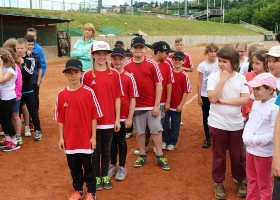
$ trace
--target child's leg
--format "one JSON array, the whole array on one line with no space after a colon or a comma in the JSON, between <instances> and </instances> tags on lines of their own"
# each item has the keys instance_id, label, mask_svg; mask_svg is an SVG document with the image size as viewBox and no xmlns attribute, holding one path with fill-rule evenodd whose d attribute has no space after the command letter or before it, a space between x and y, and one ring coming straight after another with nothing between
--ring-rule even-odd
<instances>
[{"instance_id":1,"label":"child's leg","mask_svg":"<svg viewBox=\"0 0 280 200\"><path fill-rule=\"evenodd\" d=\"M84 174L84 180L86 184L88 193L92 193L93 196L95 196L96 190L96 177L93 172L92 161L92 154L81 154L82 164L83 162Z\"/></svg>"},{"instance_id":2,"label":"child's leg","mask_svg":"<svg viewBox=\"0 0 280 200\"><path fill-rule=\"evenodd\" d=\"M247 195L246 198L249 199L260 199L259 188L258 189L257 175L258 177L256 169L258 167L254 164L256 164L256 159L257 157L247 152L246 153L246 161L247 159L246 173L248 181L247 191Z\"/></svg>"},{"instance_id":3,"label":"child's leg","mask_svg":"<svg viewBox=\"0 0 280 200\"><path fill-rule=\"evenodd\" d=\"M102 177L107 176L108 176L108 170L110 162L110 155L111 145L114 133L114 129L104 129L102 130L101 147L102 159L101 163L101 167L102 173L101 171Z\"/></svg>"},{"instance_id":4,"label":"child's leg","mask_svg":"<svg viewBox=\"0 0 280 200\"><path fill-rule=\"evenodd\" d=\"M162 142L166 143L164 144L169 144L170 136L171 132L170 123L171 112L170 110L166 112L165 115L163 126L162 138Z\"/></svg>"},{"instance_id":5,"label":"child's leg","mask_svg":"<svg viewBox=\"0 0 280 200\"><path fill-rule=\"evenodd\" d=\"M210 139L210 135L208 125L208 121L210 106L210 102L208 98L209 97L201 97L203 102L202 108L203 118L203 123L204 131L206 138L206 139Z\"/></svg>"},{"instance_id":6,"label":"child's leg","mask_svg":"<svg viewBox=\"0 0 280 200\"><path fill-rule=\"evenodd\" d=\"M134 130L133 130L136 134L136 138L138 147L140 152L140 155L144 155L146 154L145 147L145 141L146 135L145 135L147 123L146 124L147 119L147 115L148 111L142 114L138 115L137 115L133 117L133 126Z\"/></svg>"},{"instance_id":7,"label":"child's leg","mask_svg":"<svg viewBox=\"0 0 280 200\"><path fill-rule=\"evenodd\" d=\"M117 132L117 141L119 152L119 166L124 167L125 167L126 163L127 149L127 144L125 138L126 130L124 122L121 122L121 128L119 132Z\"/></svg>"},{"instance_id":8,"label":"child's leg","mask_svg":"<svg viewBox=\"0 0 280 200\"><path fill-rule=\"evenodd\" d=\"M170 144L175 146L177 143L180 129L181 115L182 113L181 112L171 111L170 110L171 114L171 126L170 139L169 144Z\"/></svg>"},{"instance_id":9,"label":"child's leg","mask_svg":"<svg viewBox=\"0 0 280 200\"><path fill-rule=\"evenodd\" d=\"M228 143L228 147L231 163L231 170L233 178L238 181L243 181L246 177L245 167L244 164L244 160L243 141L242 139L243 129L235 131L230 131L229 134Z\"/></svg>"},{"instance_id":10,"label":"child's leg","mask_svg":"<svg viewBox=\"0 0 280 200\"><path fill-rule=\"evenodd\" d=\"M38 83L34 84L33 84L34 98L36 107L35 105L35 107L37 110L38 112L39 110L39 86L36 84Z\"/></svg>"},{"instance_id":11,"label":"child's leg","mask_svg":"<svg viewBox=\"0 0 280 200\"><path fill-rule=\"evenodd\" d=\"M156 150L156 154L157 156L161 156L163 155L162 148L162 132L163 128L162 128L160 120L161 120L161 116L160 115L156 117L152 116L152 111L148 111L150 112L147 112L148 118L147 122L152 136L152 139L154 143Z\"/></svg>"},{"instance_id":12,"label":"child's leg","mask_svg":"<svg viewBox=\"0 0 280 200\"><path fill-rule=\"evenodd\" d=\"M22 97L24 100L26 104L28 110L31 117L36 131L41 131L40 122L39 115L38 117L38 112L36 108L34 96L33 92L25 94L23 94Z\"/></svg>"},{"instance_id":13,"label":"child's leg","mask_svg":"<svg viewBox=\"0 0 280 200\"><path fill-rule=\"evenodd\" d=\"M29 127L29 121L30 123L29 118L30 118L28 110L26 106L25 101L23 105L22 103L22 107L20 108L22 108L22 112L25 125L25 126Z\"/></svg>"},{"instance_id":14,"label":"child's leg","mask_svg":"<svg viewBox=\"0 0 280 200\"><path fill-rule=\"evenodd\" d=\"M102 143L101 145L102 133L103 135L102 130L104 129L96 129L96 147L93 153L92 160L93 167L93 171L96 177L100 177L101 176L100 167L100 161L101 151L101 147Z\"/></svg>"},{"instance_id":15,"label":"child's leg","mask_svg":"<svg viewBox=\"0 0 280 200\"><path fill-rule=\"evenodd\" d=\"M16 99L14 98L15 99L7 100L0 100L2 102L0 103L1 105L0 111L1 115L1 121L2 127L4 131L5 134L9 134L9 137L13 140L10 140L16 144L17 143L15 139L16 135L15 129L13 123L12 124L12 119L13 105Z\"/></svg>"},{"instance_id":16,"label":"child's leg","mask_svg":"<svg viewBox=\"0 0 280 200\"><path fill-rule=\"evenodd\" d=\"M68 164L72 178L74 190L76 191L83 192L83 185L84 181L83 177L82 160L81 155L83 154L66 154Z\"/></svg>"},{"instance_id":17,"label":"child's leg","mask_svg":"<svg viewBox=\"0 0 280 200\"><path fill-rule=\"evenodd\" d=\"M271 199L276 200L280 200L280 177L278 177L274 176L274 180L273 193L273 198Z\"/></svg>"},{"instance_id":18,"label":"child's leg","mask_svg":"<svg viewBox=\"0 0 280 200\"><path fill-rule=\"evenodd\" d=\"M214 182L217 183L221 183L225 180L226 164L226 152L228 140L228 131L219 129L209 126L209 130L212 140L212 150L213 154L212 167L212 177Z\"/></svg>"},{"instance_id":19,"label":"child's leg","mask_svg":"<svg viewBox=\"0 0 280 200\"><path fill-rule=\"evenodd\" d=\"M19 99L17 100L16 100L13 106L13 110L12 117L13 124L15 128L16 133L16 137L19 144L22 144L23 142L21 137L21 133L22 125L21 120L19 116L20 103L20 99Z\"/></svg>"},{"instance_id":20,"label":"child's leg","mask_svg":"<svg viewBox=\"0 0 280 200\"><path fill-rule=\"evenodd\" d=\"M118 137L117 133L119 132L114 132L112 141L111 146L111 152L110 150L111 154L111 165L116 165L117 161L118 149L118 144L117 139L118 141Z\"/></svg>"},{"instance_id":21,"label":"child's leg","mask_svg":"<svg viewBox=\"0 0 280 200\"><path fill-rule=\"evenodd\" d=\"M256 160L255 162L257 173L257 180L259 189L260 197L262 197L258 199L264 200L268 200L272 199L272 188L271 173L272 161L272 157L260 157L256 156Z\"/></svg>"}]
</instances>

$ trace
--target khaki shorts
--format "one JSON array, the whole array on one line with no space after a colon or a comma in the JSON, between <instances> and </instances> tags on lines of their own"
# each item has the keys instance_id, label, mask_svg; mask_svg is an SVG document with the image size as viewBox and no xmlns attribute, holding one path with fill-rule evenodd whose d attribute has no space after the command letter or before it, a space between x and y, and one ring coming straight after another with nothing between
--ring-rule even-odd
<instances>
[{"instance_id":1,"label":"khaki shorts","mask_svg":"<svg viewBox=\"0 0 280 200\"><path fill-rule=\"evenodd\" d=\"M152 110L150 110L142 114L134 116L133 119L133 132L137 133L137 135L141 135L146 133L146 127L148 126L151 134L160 134L162 130L162 126L160 121L161 119L161 115L159 115L156 117L152 116Z\"/></svg>"}]
</instances>

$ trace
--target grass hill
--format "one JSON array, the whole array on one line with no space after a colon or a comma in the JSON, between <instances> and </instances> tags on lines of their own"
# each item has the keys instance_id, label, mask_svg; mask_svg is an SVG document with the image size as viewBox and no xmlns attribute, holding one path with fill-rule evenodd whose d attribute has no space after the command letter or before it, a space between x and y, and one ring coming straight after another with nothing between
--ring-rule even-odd
<instances>
[{"instance_id":1,"label":"grass hill","mask_svg":"<svg viewBox=\"0 0 280 200\"><path fill-rule=\"evenodd\" d=\"M114 26L120 28L124 28L127 30L119 34L119 36L123 36L129 33L134 33L140 30L151 36L155 36L182 35L256 35L258 34L240 25L236 24L225 24L213 22L188 20L183 18L161 18L154 16L125 15L119 14L105 14L87 13L79 12L59 11L41 10L31 9L9 8L0 8L0 12L19 13L33 15L48 16L52 16L64 18L70 18L75 20L68 24L70 28L82 28L84 24L88 23L92 23L97 30L105 26Z\"/></svg>"}]
</instances>

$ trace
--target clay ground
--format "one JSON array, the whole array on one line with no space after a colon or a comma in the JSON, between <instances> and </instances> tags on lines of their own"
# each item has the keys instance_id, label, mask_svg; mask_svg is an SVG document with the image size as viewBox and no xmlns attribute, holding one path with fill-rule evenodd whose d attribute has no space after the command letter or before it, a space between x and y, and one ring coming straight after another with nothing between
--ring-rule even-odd
<instances>
[{"instance_id":1,"label":"clay ground","mask_svg":"<svg viewBox=\"0 0 280 200\"><path fill-rule=\"evenodd\" d=\"M196 69L199 63L207 58L203 55L204 50L204 46L188 47L184 50L191 55L195 68L194 72L189 74L193 92L188 95L187 103L184 107L182 122L185 124L181 127L177 150L170 152L164 151L171 167L171 171L164 171L154 163L155 155L151 150L147 153L149 161L142 168L134 168L133 164L136 158L133 152L137 147L135 137L133 137L127 140L128 146L127 163L128 173L127 177L124 181L118 182L112 179L113 187L111 190L103 190L97 192L97 199L130 200L214 200L213 183L211 176L211 165L212 155L211 148L207 149L200 148L204 139L201 108L197 103L196 93L197 73ZM7 152L0 152L0 164L1 168L0 179L1 183L0 190L1 195L0 199L19 200L67 200L73 191L65 154L58 147L58 141L59 137L58 124L53 120L54 108L57 92L67 84L66 79L61 73L67 58L56 58L47 60L47 72L43 80L40 91L40 115L43 138L41 142L34 142L32 138L24 138L24 143L19 151ZM239 199L236 193L236 189L233 183L228 159L227 165L225 185L228 200L232 200ZM267 47L278 44L275 42L270 42Z\"/></svg>"}]
</instances>

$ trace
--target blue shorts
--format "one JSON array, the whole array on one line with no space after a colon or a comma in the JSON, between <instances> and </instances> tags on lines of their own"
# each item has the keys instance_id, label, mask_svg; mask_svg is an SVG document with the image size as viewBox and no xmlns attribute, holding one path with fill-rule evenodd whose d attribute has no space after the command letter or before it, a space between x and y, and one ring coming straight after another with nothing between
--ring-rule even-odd
<instances>
[{"instance_id":1,"label":"blue shorts","mask_svg":"<svg viewBox=\"0 0 280 200\"><path fill-rule=\"evenodd\" d=\"M19 112L21 99L18 99L18 101L17 99L13 105L12 114L18 114Z\"/></svg>"}]
</instances>

